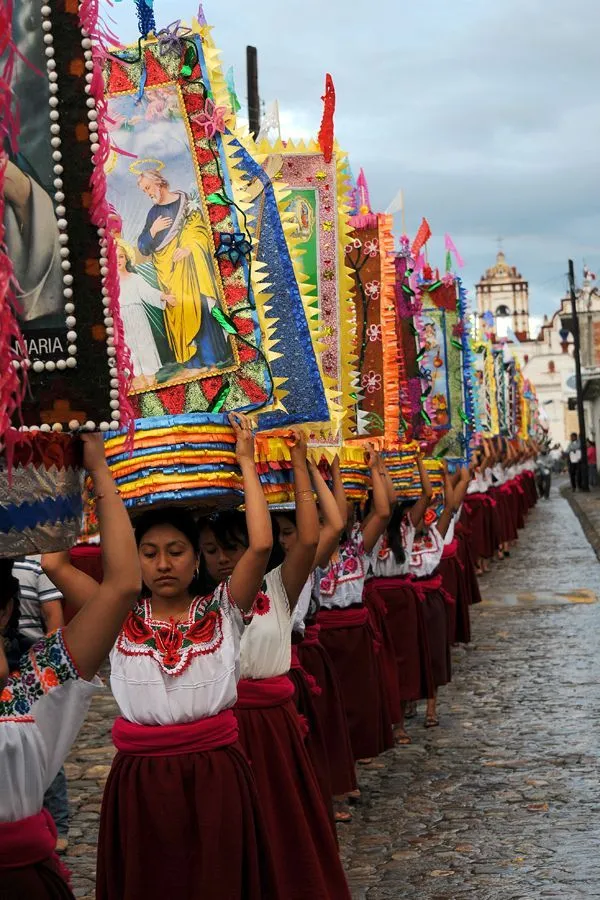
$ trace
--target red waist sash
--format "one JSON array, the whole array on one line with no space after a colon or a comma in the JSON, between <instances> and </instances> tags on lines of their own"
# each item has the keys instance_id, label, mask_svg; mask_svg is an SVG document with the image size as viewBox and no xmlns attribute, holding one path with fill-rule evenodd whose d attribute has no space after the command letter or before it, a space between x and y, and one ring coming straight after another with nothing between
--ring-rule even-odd
<instances>
[{"instance_id":1,"label":"red waist sash","mask_svg":"<svg viewBox=\"0 0 600 900\"><path fill-rule=\"evenodd\" d=\"M444 546L442 555L442 559L446 559L451 558L456 556L458 551L458 541L455 537L451 543Z\"/></svg>"},{"instance_id":2,"label":"red waist sash","mask_svg":"<svg viewBox=\"0 0 600 900\"><path fill-rule=\"evenodd\" d=\"M113 726L112 733L113 742L118 751L127 755L159 757L208 751L231 745L238 740L238 726L233 711L229 709L221 712L215 716L184 724L170 725L148 726L132 723L121 717L117 718Z\"/></svg>"},{"instance_id":3,"label":"red waist sash","mask_svg":"<svg viewBox=\"0 0 600 900\"><path fill-rule=\"evenodd\" d=\"M368 609L362 605L361 607L341 609L323 609L319 612L317 617L319 626L324 630L332 630L344 628L348 628L361 627L367 625L369 618Z\"/></svg>"},{"instance_id":4,"label":"red waist sash","mask_svg":"<svg viewBox=\"0 0 600 900\"><path fill-rule=\"evenodd\" d=\"M236 707L240 709L267 708L281 706L293 698L295 689L293 684L285 674L277 677L258 679L241 679L237 684L238 696Z\"/></svg>"},{"instance_id":5,"label":"red waist sash","mask_svg":"<svg viewBox=\"0 0 600 900\"><path fill-rule=\"evenodd\" d=\"M420 600L425 600L427 593L436 591L441 593L445 602L451 605L455 603L455 598L450 595L443 587L443 583L441 575L437 575L429 578L420 579L413 581L413 586L418 595Z\"/></svg>"},{"instance_id":6,"label":"red waist sash","mask_svg":"<svg viewBox=\"0 0 600 900\"><path fill-rule=\"evenodd\" d=\"M303 644L306 646L312 646L320 644L319 637L319 633L321 629L321 626L317 624L313 625L306 625Z\"/></svg>"},{"instance_id":7,"label":"red waist sash","mask_svg":"<svg viewBox=\"0 0 600 900\"><path fill-rule=\"evenodd\" d=\"M47 810L43 810L38 814L16 822L0 823L0 869L20 868L40 863L53 857L55 850L57 835L55 824Z\"/></svg>"}]
</instances>

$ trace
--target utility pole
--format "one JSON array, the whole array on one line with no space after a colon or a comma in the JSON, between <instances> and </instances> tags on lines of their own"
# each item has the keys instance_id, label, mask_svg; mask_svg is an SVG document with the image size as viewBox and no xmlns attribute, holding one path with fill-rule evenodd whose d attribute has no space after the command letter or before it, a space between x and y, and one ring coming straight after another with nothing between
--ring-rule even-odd
<instances>
[{"instance_id":1,"label":"utility pole","mask_svg":"<svg viewBox=\"0 0 600 900\"><path fill-rule=\"evenodd\" d=\"M569 259L568 266L569 287L572 315L572 330L574 341L574 351L577 403L579 426L579 439L581 451L581 490L589 493L589 484L587 458L587 443L581 367L580 342L580 334L575 285L574 266L573 261Z\"/></svg>"},{"instance_id":2,"label":"utility pole","mask_svg":"<svg viewBox=\"0 0 600 900\"><path fill-rule=\"evenodd\" d=\"M258 78L258 64L257 51L256 47L251 46L247 46L247 82L249 131L256 140L260 130L260 102Z\"/></svg>"}]
</instances>

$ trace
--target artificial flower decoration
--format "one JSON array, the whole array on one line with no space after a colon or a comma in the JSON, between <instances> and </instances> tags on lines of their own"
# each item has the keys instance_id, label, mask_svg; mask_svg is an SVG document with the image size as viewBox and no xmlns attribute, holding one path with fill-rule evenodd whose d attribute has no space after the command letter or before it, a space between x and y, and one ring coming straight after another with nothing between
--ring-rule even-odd
<instances>
[{"instance_id":1,"label":"artificial flower decoration","mask_svg":"<svg viewBox=\"0 0 600 900\"><path fill-rule=\"evenodd\" d=\"M180 54L182 50L182 39L187 36L192 34L191 28L181 27L181 20L177 20L159 31L156 36L159 44L159 52L161 57L170 54L168 53Z\"/></svg>"},{"instance_id":2,"label":"artificial flower decoration","mask_svg":"<svg viewBox=\"0 0 600 900\"><path fill-rule=\"evenodd\" d=\"M464 336L465 332L465 324L463 320L454 325L452 331L454 337L460 338Z\"/></svg>"},{"instance_id":3,"label":"artificial flower decoration","mask_svg":"<svg viewBox=\"0 0 600 900\"><path fill-rule=\"evenodd\" d=\"M424 517L424 522L428 527L432 526L435 522L437 518L436 511L431 508L426 510Z\"/></svg>"},{"instance_id":4,"label":"artificial flower decoration","mask_svg":"<svg viewBox=\"0 0 600 900\"><path fill-rule=\"evenodd\" d=\"M379 240L375 239L365 241L364 250L365 254L372 258L376 257L379 253Z\"/></svg>"},{"instance_id":5,"label":"artificial flower decoration","mask_svg":"<svg viewBox=\"0 0 600 900\"><path fill-rule=\"evenodd\" d=\"M446 272L442 278L441 281L444 286L451 287L455 284L456 276L451 272Z\"/></svg>"},{"instance_id":6,"label":"artificial flower decoration","mask_svg":"<svg viewBox=\"0 0 600 900\"><path fill-rule=\"evenodd\" d=\"M365 286L365 291L368 297L372 299L378 299L380 292L380 282L375 280L367 282Z\"/></svg>"},{"instance_id":7,"label":"artificial flower decoration","mask_svg":"<svg viewBox=\"0 0 600 900\"><path fill-rule=\"evenodd\" d=\"M382 385L382 379L381 375L371 370L362 376L361 385L369 395L381 389Z\"/></svg>"},{"instance_id":8,"label":"artificial flower decoration","mask_svg":"<svg viewBox=\"0 0 600 900\"><path fill-rule=\"evenodd\" d=\"M203 132L205 138L209 140L215 137L217 133L224 133L226 129L225 116L228 111L225 107L215 105L211 99L207 97L205 103L204 109L191 117L193 121Z\"/></svg>"},{"instance_id":9,"label":"artificial flower decoration","mask_svg":"<svg viewBox=\"0 0 600 900\"><path fill-rule=\"evenodd\" d=\"M234 266L239 263L241 259L246 257L250 254L252 247L251 243L243 233L238 232L234 233L219 233L220 242L219 246L215 254L216 258L227 258Z\"/></svg>"},{"instance_id":10,"label":"artificial flower decoration","mask_svg":"<svg viewBox=\"0 0 600 900\"><path fill-rule=\"evenodd\" d=\"M382 328L381 324L376 324L374 323L369 326L367 330L367 334L369 341L373 342L382 341Z\"/></svg>"}]
</instances>

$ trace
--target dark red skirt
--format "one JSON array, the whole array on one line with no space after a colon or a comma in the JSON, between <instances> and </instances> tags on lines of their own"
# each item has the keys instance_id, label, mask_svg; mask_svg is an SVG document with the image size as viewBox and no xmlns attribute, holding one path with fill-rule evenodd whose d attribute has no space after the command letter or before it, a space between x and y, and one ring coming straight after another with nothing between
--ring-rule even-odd
<instances>
[{"instance_id":1,"label":"dark red skirt","mask_svg":"<svg viewBox=\"0 0 600 900\"><path fill-rule=\"evenodd\" d=\"M387 620L388 616L385 602L376 591L371 589L371 580L365 583L363 599L369 611L372 627L376 636L376 652L381 689L384 693L387 705L389 717L392 723L398 723L401 719L401 700L399 688L395 648L394 643Z\"/></svg>"},{"instance_id":2,"label":"dark red skirt","mask_svg":"<svg viewBox=\"0 0 600 900\"><path fill-rule=\"evenodd\" d=\"M415 592L405 580L400 578L377 578L369 582L370 590L376 591L385 603L387 610L387 623L394 645L400 701L411 701L425 698L431 695L434 687L432 678L422 605Z\"/></svg>"},{"instance_id":3,"label":"dark red skirt","mask_svg":"<svg viewBox=\"0 0 600 900\"><path fill-rule=\"evenodd\" d=\"M355 790L357 786L355 766L348 726L339 679L330 657L320 641L305 639L298 647L299 658L303 667L315 680L322 692L318 695L313 695L313 704L319 718L328 758L332 792L334 796L343 795Z\"/></svg>"},{"instance_id":4,"label":"dark red skirt","mask_svg":"<svg viewBox=\"0 0 600 900\"><path fill-rule=\"evenodd\" d=\"M462 563L458 556L458 545L457 551L454 555L441 559L438 571L442 578L444 588L455 601L453 604L446 603L446 609L448 628L448 638L451 645L458 643L469 643L471 639L470 610L470 601L467 589L464 568Z\"/></svg>"},{"instance_id":5,"label":"dark red skirt","mask_svg":"<svg viewBox=\"0 0 600 900\"><path fill-rule=\"evenodd\" d=\"M102 807L98 849L97 900L125 900L205 897L214 900L237 900L241 898L286 900L286 894L277 890L270 846L252 773L240 745L236 743L219 749L171 756L136 756L117 753L106 785Z\"/></svg>"},{"instance_id":6,"label":"dark red skirt","mask_svg":"<svg viewBox=\"0 0 600 900\"><path fill-rule=\"evenodd\" d=\"M463 528L459 523L457 526L458 550L458 558L461 562L463 566L464 582L469 604L474 605L482 602L479 584L476 573L473 557L470 546L468 534L463 532Z\"/></svg>"},{"instance_id":7,"label":"dark red skirt","mask_svg":"<svg viewBox=\"0 0 600 900\"><path fill-rule=\"evenodd\" d=\"M336 834L332 803L333 791L331 783L329 759L321 721L315 706L316 692L320 693L321 689L310 675L300 667L292 667L287 675L294 686L294 701L297 710L302 719L306 723L307 731L304 742L318 782L322 798L328 814L333 833Z\"/></svg>"},{"instance_id":8,"label":"dark red skirt","mask_svg":"<svg viewBox=\"0 0 600 900\"><path fill-rule=\"evenodd\" d=\"M354 758L358 760L374 757L394 746L392 727L385 697L382 693L377 661L372 632L368 624L332 628L328 619L336 617L339 611L322 609L318 615L318 622L321 627L320 640L328 653L336 670L340 683ZM347 614L360 611L363 606L340 611Z\"/></svg>"},{"instance_id":9,"label":"dark red skirt","mask_svg":"<svg viewBox=\"0 0 600 900\"><path fill-rule=\"evenodd\" d=\"M298 715L292 699L281 705L247 709L234 708L240 731L240 741L248 756L255 778L276 870L276 878L280 900L303 900L307 898L351 900L336 843L313 769L306 751ZM202 896L199 890L194 896Z\"/></svg>"},{"instance_id":10,"label":"dark red skirt","mask_svg":"<svg viewBox=\"0 0 600 900\"><path fill-rule=\"evenodd\" d=\"M74 896L64 880L57 872L52 862L48 861L20 868L0 870L0 900L74 900Z\"/></svg>"},{"instance_id":11,"label":"dark red skirt","mask_svg":"<svg viewBox=\"0 0 600 900\"><path fill-rule=\"evenodd\" d=\"M495 529L492 524L492 507L489 501L485 499L486 495L474 494L466 497L464 507L468 520L471 544L473 555L478 559L488 559L492 557L499 543L499 535L493 533Z\"/></svg>"},{"instance_id":12,"label":"dark red skirt","mask_svg":"<svg viewBox=\"0 0 600 900\"><path fill-rule=\"evenodd\" d=\"M431 678L436 689L451 682L451 663L450 644L448 638L448 617L445 600L441 590L427 590L422 605L423 615L428 644L431 670Z\"/></svg>"}]
</instances>

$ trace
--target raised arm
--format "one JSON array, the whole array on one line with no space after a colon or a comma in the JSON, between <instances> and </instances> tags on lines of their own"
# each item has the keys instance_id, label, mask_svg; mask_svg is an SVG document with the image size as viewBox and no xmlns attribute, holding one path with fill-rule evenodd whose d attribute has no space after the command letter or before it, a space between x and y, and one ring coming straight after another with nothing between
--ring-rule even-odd
<instances>
[{"instance_id":1,"label":"raised arm","mask_svg":"<svg viewBox=\"0 0 600 900\"><path fill-rule=\"evenodd\" d=\"M339 457L336 457L331 465L333 493L339 511L343 521L343 529L345 529L348 521L348 503L342 478Z\"/></svg>"},{"instance_id":2,"label":"raised arm","mask_svg":"<svg viewBox=\"0 0 600 900\"><path fill-rule=\"evenodd\" d=\"M313 569L318 567L325 568L339 544L340 538L346 523L340 512L337 502L316 465L310 464L309 470L317 497L320 512L323 520L321 527L318 545L313 564Z\"/></svg>"},{"instance_id":3,"label":"raised arm","mask_svg":"<svg viewBox=\"0 0 600 900\"><path fill-rule=\"evenodd\" d=\"M241 414L230 414L229 419L236 436L236 456L243 475L246 519L249 543L246 551L238 562L230 579L230 590L233 601L243 611L250 610L261 587L273 545L272 526L267 504L257 472L254 457L254 440L248 419Z\"/></svg>"},{"instance_id":4,"label":"raised arm","mask_svg":"<svg viewBox=\"0 0 600 900\"><path fill-rule=\"evenodd\" d=\"M415 528L420 523L432 499L433 493L428 473L421 456L417 456L417 463L422 489L421 496L412 508L409 514L411 522Z\"/></svg>"},{"instance_id":5,"label":"raised arm","mask_svg":"<svg viewBox=\"0 0 600 900\"><path fill-rule=\"evenodd\" d=\"M63 630L65 641L76 666L87 681L93 677L111 649L127 615L140 592L141 580L137 549L131 524L105 459L103 442L100 435L87 434L82 436L84 444L84 465L92 477L96 499L103 558L104 579L101 585L96 584L87 601L74 618Z\"/></svg>"},{"instance_id":6,"label":"raised arm","mask_svg":"<svg viewBox=\"0 0 600 900\"><path fill-rule=\"evenodd\" d=\"M386 483L381 473L379 454L373 449L369 452L368 461L371 472L373 499L372 511L367 520L363 523L362 530L364 548L366 553L370 553L385 530L391 514L391 510Z\"/></svg>"},{"instance_id":7,"label":"raised arm","mask_svg":"<svg viewBox=\"0 0 600 900\"><path fill-rule=\"evenodd\" d=\"M380 471L385 482L389 505L391 510L393 511L398 500L398 498L394 484L384 460L380 456Z\"/></svg>"},{"instance_id":8,"label":"raised arm","mask_svg":"<svg viewBox=\"0 0 600 900\"><path fill-rule=\"evenodd\" d=\"M94 596L98 588L98 584L92 577L73 566L68 550L58 552L42 554L41 564L45 573L61 593L67 605L74 610L79 610Z\"/></svg>"},{"instance_id":9,"label":"raised arm","mask_svg":"<svg viewBox=\"0 0 600 900\"><path fill-rule=\"evenodd\" d=\"M437 530L442 537L446 536L448 529L454 513L454 498L452 485L446 464L444 467L444 487L445 499L444 508L437 525Z\"/></svg>"},{"instance_id":10,"label":"raised arm","mask_svg":"<svg viewBox=\"0 0 600 900\"><path fill-rule=\"evenodd\" d=\"M307 462L307 445L305 436L300 429L293 429L293 443L290 450L294 476L296 511L296 541L286 556L282 568L282 579L291 611L295 607L301 592L314 566L315 555L319 541L319 519Z\"/></svg>"},{"instance_id":11,"label":"raised arm","mask_svg":"<svg viewBox=\"0 0 600 900\"><path fill-rule=\"evenodd\" d=\"M458 470L459 477L457 482L453 484L453 489L454 511L457 512L463 502L470 480L470 475L469 470L465 467Z\"/></svg>"}]
</instances>

